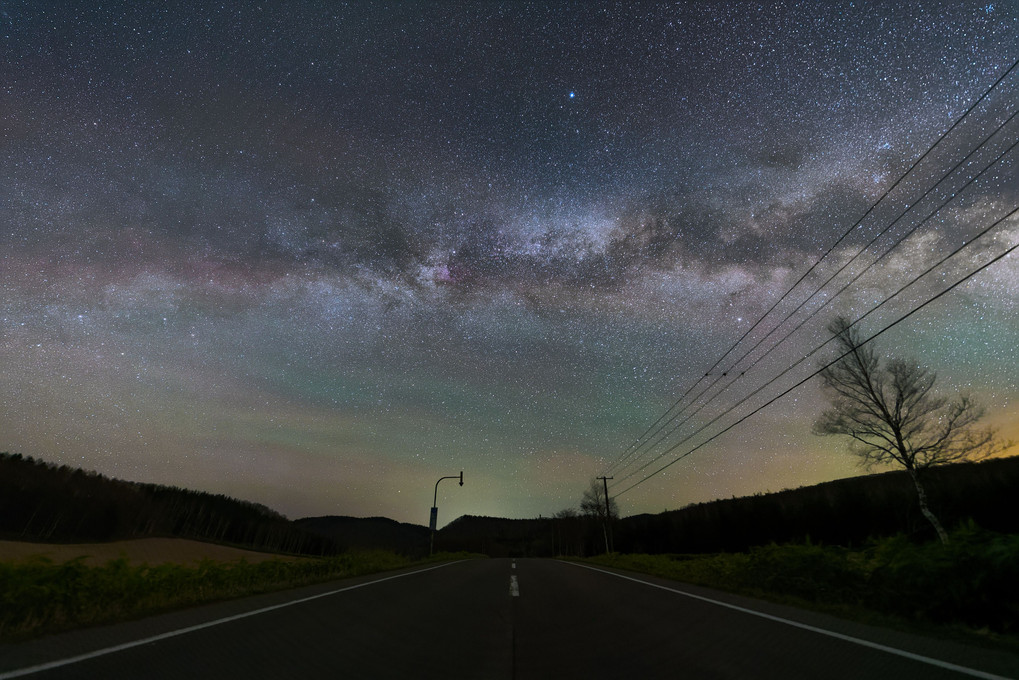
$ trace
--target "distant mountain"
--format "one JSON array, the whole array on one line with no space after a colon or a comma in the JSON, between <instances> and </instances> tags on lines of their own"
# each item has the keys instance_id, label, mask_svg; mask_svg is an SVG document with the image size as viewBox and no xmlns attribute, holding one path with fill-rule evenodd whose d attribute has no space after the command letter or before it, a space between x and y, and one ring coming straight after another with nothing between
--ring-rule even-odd
<instances>
[{"instance_id":1,"label":"distant mountain","mask_svg":"<svg viewBox=\"0 0 1019 680\"><path fill-rule=\"evenodd\" d=\"M511 519L483 516L464 515L456 519L438 532L436 540L437 549L452 551L463 551L485 554L495 557L518 556L549 556L553 554L553 544L554 532L560 532L567 522L549 519ZM583 522L579 517L572 522Z\"/></svg>"},{"instance_id":2,"label":"distant mountain","mask_svg":"<svg viewBox=\"0 0 1019 680\"><path fill-rule=\"evenodd\" d=\"M429 528L424 526L400 522L382 517L361 518L345 516L322 516L297 519L295 523L298 527L337 542L349 548L385 549L410 556L420 556L428 553L429 539Z\"/></svg>"}]
</instances>

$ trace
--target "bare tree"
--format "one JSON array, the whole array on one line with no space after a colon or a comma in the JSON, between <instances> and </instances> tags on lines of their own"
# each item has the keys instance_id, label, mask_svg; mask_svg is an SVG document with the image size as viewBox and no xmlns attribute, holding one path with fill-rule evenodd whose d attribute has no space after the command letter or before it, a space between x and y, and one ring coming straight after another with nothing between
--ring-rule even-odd
<instances>
[{"instance_id":1,"label":"bare tree","mask_svg":"<svg viewBox=\"0 0 1019 680\"><path fill-rule=\"evenodd\" d=\"M584 515L602 520L606 519L606 505L604 487L600 481L596 480L591 480L589 488L584 491L580 505L581 513ZM618 519L618 507L614 498L610 497L608 502L609 514L610 519Z\"/></svg>"},{"instance_id":2,"label":"bare tree","mask_svg":"<svg viewBox=\"0 0 1019 680\"><path fill-rule=\"evenodd\" d=\"M921 512L934 527L943 543L948 542L947 534L928 504L920 473L931 467L959 461L983 458L1006 448L991 429L976 426L986 411L968 395L962 394L951 400L933 393L936 375L919 366L915 360L893 359L882 362L871 345L861 346L860 334L845 317L839 316L827 327L836 340L840 359L820 372L831 406L814 423L814 433L820 435L843 435L851 438L850 451L859 457L861 464L869 469L877 465L899 465L907 471L916 489Z\"/></svg>"}]
</instances>

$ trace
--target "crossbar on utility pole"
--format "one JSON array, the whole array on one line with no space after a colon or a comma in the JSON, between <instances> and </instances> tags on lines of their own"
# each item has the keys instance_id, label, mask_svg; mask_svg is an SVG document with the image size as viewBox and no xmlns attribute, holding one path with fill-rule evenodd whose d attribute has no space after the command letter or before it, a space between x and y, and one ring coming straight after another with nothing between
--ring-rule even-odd
<instances>
[{"instance_id":1,"label":"crossbar on utility pole","mask_svg":"<svg viewBox=\"0 0 1019 680\"><path fill-rule=\"evenodd\" d=\"M595 478L603 481L606 508L605 523L603 526L603 531L606 547L606 553L611 553L609 535L609 522L611 518L611 513L607 485L607 481L614 478L602 476L602 477Z\"/></svg>"},{"instance_id":2,"label":"crossbar on utility pole","mask_svg":"<svg viewBox=\"0 0 1019 680\"><path fill-rule=\"evenodd\" d=\"M435 491L433 497L433 505L431 509L430 520L430 550L429 555L431 556L434 551L434 539L436 530L437 518L437 489L439 482L445 479L454 479L458 476L443 476L435 483ZM463 471L461 471L459 475L459 485L463 487Z\"/></svg>"}]
</instances>

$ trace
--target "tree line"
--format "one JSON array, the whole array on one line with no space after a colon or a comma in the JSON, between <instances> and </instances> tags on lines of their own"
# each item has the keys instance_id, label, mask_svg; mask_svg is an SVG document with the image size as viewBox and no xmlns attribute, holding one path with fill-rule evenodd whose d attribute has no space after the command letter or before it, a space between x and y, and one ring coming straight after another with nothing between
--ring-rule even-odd
<instances>
[{"instance_id":1,"label":"tree line","mask_svg":"<svg viewBox=\"0 0 1019 680\"><path fill-rule=\"evenodd\" d=\"M263 505L219 495L162 485L129 482L106 477L98 473L51 463L18 454L0 453L0 536L10 540L63 542L106 541L152 536L170 536L226 543L265 551L298 554L330 555L342 551L337 542L300 528L279 513Z\"/></svg>"},{"instance_id":2,"label":"tree line","mask_svg":"<svg viewBox=\"0 0 1019 680\"><path fill-rule=\"evenodd\" d=\"M949 541L944 523L970 517L989 529L1003 524L1004 531L1014 531L1017 512L1011 489L986 475L991 468L955 468L950 474L942 466L987 459L1010 448L1014 443L1002 440L993 428L980 424L987 410L967 392L946 397L935 390L936 375L913 358L884 358L867 337L848 316L836 316L828 326L835 348L835 358L820 361L818 373L830 406L814 421L813 432L821 436L839 436L848 439L850 452L864 468L893 466L901 472L862 483L850 479L814 487L815 493L795 492L697 505L674 515L645 516L627 521L629 543L622 541L618 548L628 552L742 550L762 542L816 540L845 544L904 530L918 532L912 521L917 511L943 545ZM610 552L611 522L606 521L610 501L593 480L580 506L584 515L601 516L606 552ZM909 506L896 496L910 485L916 493ZM993 468L1014 480L1012 463L1001 463ZM959 483L982 476L981 484Z\"/></svg>"},{"instance_id":3,"label":"tree line","mask_svg":"<svg viewBox=\"0 0 1019 680\"><path fill-rule=\"evenodd\" d=\"M632 553L683 553L740 552L759 545L810 542L850 547L860 546L873 539L903 534L919 542L938 538L938 534L908 490L914 485L908 471L895 471L827 482L791 490L694 504L678 510L627 517L616 523L616 551ZM1019 487L1019 456L945 465L925 471L926 503L945 526L955 527L971 520L983 528L1004 533L1019 533L1019 499L1014 490Z\"/></svg>"},{"instance_id":4,"label":"tree line","mask_svg":"<svg viewBox=\"0 0 1019 680\"><path fill-rule=\"evenodd\" d=\"M739 552L774 543L810 543L859 548L872 540L901 535L921 543L939 537L909 491L914 486L908 471L893 471L821 483L813 486L693 504L677 510L619 518L616 506L610 501L611 518L608 524L614 551L622 553L677 554ZM467 515L459 518L438 532L435 546L441 550L478 552L495 557L587 556L605 553L604 497L601 482L594 482L581 500L581 508L567 508L551 516L534 519L510 519ZM1019 456L945 465L928 470L925 477L928 508L937 514L949 529L972 521L984 529L1005 533L1019 533Z\"/></svg>"}]
</instances>

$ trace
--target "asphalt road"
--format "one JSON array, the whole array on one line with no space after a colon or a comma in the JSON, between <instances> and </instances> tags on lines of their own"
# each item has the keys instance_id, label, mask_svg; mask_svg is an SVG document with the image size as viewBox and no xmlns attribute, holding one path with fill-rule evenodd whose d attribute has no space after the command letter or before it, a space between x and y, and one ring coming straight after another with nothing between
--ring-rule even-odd
<instances>
[{"instance_id":1,"label":"asphalt road","mask_svg":"<svg viewBox=\"0 0 1019 680\"><path fill-rule=\"evenodd\" d=\"M363 578L214 605L128 623L58 635L18 645L0 646L0 678L327 678L647 678L842 678L947 679L1019 677L1019 656L872 628L802 611L633 574L612 573L554 560L474 560Z\"/></svg>"}]
</instances>

